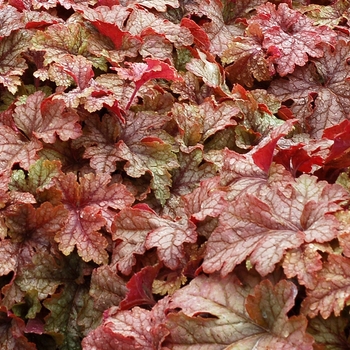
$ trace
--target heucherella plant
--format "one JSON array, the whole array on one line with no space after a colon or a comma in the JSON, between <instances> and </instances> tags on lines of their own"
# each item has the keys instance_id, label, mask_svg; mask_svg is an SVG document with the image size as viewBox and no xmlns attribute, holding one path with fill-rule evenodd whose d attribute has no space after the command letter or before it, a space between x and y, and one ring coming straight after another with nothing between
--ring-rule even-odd
<instances>
[{"instance_id":1,"label":"heucherella plant","mask_svg":"<svg viewBox=\"0 0 350 350\"><path fill-rule=\"evenodd\" d=\"M340 350L349 348L350 252L350 171L350 1L346 0L320 1L211 0L0 0L0 348L27 350L142 350L268 350Z\"/></svg>"}]
</instances>

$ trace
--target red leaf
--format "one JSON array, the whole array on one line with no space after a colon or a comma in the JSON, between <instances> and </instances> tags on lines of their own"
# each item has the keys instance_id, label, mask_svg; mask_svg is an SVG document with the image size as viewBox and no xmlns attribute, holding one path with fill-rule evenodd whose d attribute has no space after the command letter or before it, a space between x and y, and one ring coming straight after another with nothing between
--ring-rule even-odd
<instances>
[{"instance_id":1,"label":"red leaf","mask_svg":"<svg viewBox=\"0 0 350 350\"><path fill-rule=\"evenodd\" d=\"M281 137L287 135L291 131L293 126L296 122L295 118L287 121L283 124L272 131L267 138L264 139L252 152L252 157L256 165L260 167L264 171L267 173L271 165L275 148L278 141Z\"/></svg>"},{"instance_id":2,"label":"red leaf","mask_svg":"<svg viewBox=\"0 0 350 350\"><path fill-rule=\"evenodd\" d=\"M56 234L55 238L59 245L60 250L66 255L70 254L76 245L79 255L86 261L94 260L97 264L107 263L108 256L106 250L108 244L107 240L99 230L106 224L108 229L115 213L108 208L120 209L129 205L133 202L133 196L127 191L123 185L117 184L108 185L111 177L107 174L88 174L80 179L80 184L76 182L76 176L72 173L68 173L67 175L59 177L57 181L57 187L62 191L62 202L69 213L68 220L63 229Z\"/></svg>"},{"instance_id":3,"label":"red leaf","mask_svg":"<svg viewBox=\"0 0 350 350\"><path fill-rule=\"evenodd\" d=\"M28 170L30 166L38 159L37 153L43 146L36 140L27 142L22 139L21 134L17 133L10 128L6 126L0 126L0 151L1 155L0 168L1 171L8 170L12 168L13 164L19 163L22 168Z\"/></svg>"},{"instance_id":4,"label":"red leaf","mask_svg":"<svg viewBox=\"0 0 350 350\"><path fill-rule=\"evenodd\" d=\"M126 286L128 290L127 294L125 299L120 302L119 306L121 310L131 309L132 307L137 306L143 305L154 306L156 303L153 296L152 291L152 285L159 271L160 266L146 266L134 275L130 279Z\"/></svg>"},{"instance_id":5,"label":"red leaf","mask_svg":"<svg viewBox=\"0 0 350 350\"><path fill-rule=\"evenodd\" d=\"M39 91L29 96L24 104L22 104L15 108L15 112L13 117L17 127L25 133L28 138L33 139L33 137L40 138L47 143L54 143L56 139L56 134L64 141L77 138L81 135L81 127L78 123L79 119L79 115L74 110L67 108L62 100L54 100L50 98L45 99L45 94Z\"/></svg>"},{"instance_id":6,"label":"red leaf","mask_svg":"<svg viewBox=\"0 0 350 350\"><path fill-rule=\"evenodd\" d=\"M307 319L303 316L287 318L287 313L293 305L297 290L291 282L282 281L274 287L266 280L256 287L253 295L247 295L251 290L252 277L246 273L242 284L235 275L229 275L223 278L217 275L206 276L202 275L197 277L187 286L174 293L170 300L170 310L182 310L177 313L169 313L166 323L170 333L164 344L167 348L172 349L191 347L200 347L211 350L234 347L245 349L251 349L255 347L272 348L282 348L290 350L299 349L312 350L313 337L306 334ZM220 338L218 347L218 334Z\"/></svg>"},{"instance_id":7,"label":"red leaf","mask_svg":"<svg viewBox=\"0 0 350 350\"><path fill-rule=\"evenodd\" d=\"M16 8L12 6L7 4L0 9L0 40L5 37L7 37L12 33L10 32L15 31L19 29L24 28L23 18L23 14L19 12L18 12Z\"/></svg>"},{"instance_id":8,"label":"red leaf","mask_svg":"<svg viewBox=\"0 0 350 350\"><path fill-rule=\"evenodd\" d=\"M135 89L133 95L130 100L126 108L128 110L137 92L143 84L152 79L164 79L177 81L182 79L176 72L175 68L164 62L151 58L145 58L145 63L135 63L125 62L131 68L114 68L118 73L120 77L124 79L128 79L135 82Z\"/></svg>"},{"instance_id":9,"label":"red leaf","mask_svg":"<svg viewBox=\"0 0 350 350\"><path fill-rule=\"evenodd\" d=\"M340 123L349 117L350 109L350 99L349 84L347 80L350 75L350 67L347 60L349 56L350 44L340 40L334 49L326 48L323 57L313 61L308 65L302 68L297 68L293 74L284 79L278 79L273 81L268 91L272 93L282 100L293 100L292 106L290 107L296 118L298 118L304 129L304 131L309 133L311 137L320 139L325 129Z\"/></svg>"},{"instance_id":10,"label":"red leaf","mask_svg":"<svg viewBox=\"0 0 350 350\"><path fill-rule=\"evenodd\" d=\"M315 279L315 287L312 289L307 291L307 297L303 300L302 307L302 312L310 317L315 317L319 312L324 319L327 319L333 311L335 316L339 316L345 305L350 298L350 274L349 276L350 266L349 259L339 255L330 254L328 257L328 261L324 264L322 270L319 271Z\"/></svg>"},{"instance_id":11,"label":"red leaf","mask_svg":"<svg viewBox=\"0 0 350 350\"><path fill-rule=\"evenodd\" d=\"M249 257L250 263L254 265L257 271L264 276L273 271L275 264L281 261L287 249L297 248L305 241L327 242L337 237L339 224L335 217L329 213L336 211L341 207L337 204L348 196L338 185L330 185L325 182L316 183L317 179L305 174L293 181L271 183L267 188L261 187L255 192L243 192L228 206L219 218L219 224L208 240L207 251L204 259L203 268L205 272L210 273L221 269L222 275L226 275L237 265Z\"/></svg>"},{"instance_id":12,"label":"red leaf","mask_svg":"<svg viewBox=\"0 0 350 350\"><path fill-rule=\"evenodd\" d=\"M105 312L103 324L93 331L89 333L87 337L83 339L82 344L83 350L97 349L114 350L147 349L159 349L164 338L169 333L163 324L165 317L165 311L167 304L167 299L164 299L157 303L151 311L135 307L131 310L120 310L117 308L112 308Z\"/></svg>"},{"instance_id":13,"label":"red leaf","mask_svg":"<svg viewBox=\"0 0 350 350\"><path fill-rule=\"evenodd\" d=\"M194 243L197 237L194 224L189 222L187 218L183 218L177 221L163 218L151 211L142 209L129 208L121 211L116 217L113 227L113 239L123 241L115 247L113 259L117 264L119 270L125 274L130 274L132 266L137 262L133 254L143 254L148 249L156 247L160 259L168 268L175 269L185 263L185 252L183 248L183 243Z\"/></svg>"},{"instance_id":14,"label":"red leaf","mask_svg":"<svg viewBox=\"0 0 350 350\"><path fill-rule=\"evenodd\" d=\"M209 51L210 43L210 41L207 34L206 33L197 23L190 19L186 17L183 17L181 21L181 26L188 28L193 36L194 40L194 44L196 44L198 48L205 51Z\"/></svg>"},{"instance_id":15,"label":"red leaf","mask_svg":"<svg viewBox=\"0 0 350 350\"><path fill-rule=\"evenodd\" d=\"M336 34L326 26L313 26L311 21L300 12L289 8L287 4L283 3L278 6L277 11L274 4L268 3L257 7L257 15L252 18L249 22L259 24L264 35L263 46L266 50L276 49L280 52L280 56L273 59L277 64L277 71L282 77L294 71L295 65L304 66L309 59L308 55L312 57L323 57L323 50L319 43L324 43L335 44Z\"/></svg>"}]
</instances>

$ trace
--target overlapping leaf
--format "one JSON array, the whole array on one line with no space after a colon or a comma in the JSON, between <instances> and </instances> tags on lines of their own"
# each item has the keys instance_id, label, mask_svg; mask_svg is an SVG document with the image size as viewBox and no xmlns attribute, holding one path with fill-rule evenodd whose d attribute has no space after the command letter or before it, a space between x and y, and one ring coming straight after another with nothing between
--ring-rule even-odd
<instances>
[{"instance_id":1,"label":"overlapping leaf","mask_svg":"<svg viewBox=\"0 0 350 350\"><path fill-rule=\"evenodd\" d=\"M113 228L113 239L122 241L115 247L113 259L120 271L126 274L130 274L132 266L137 262L134 254L143 254L146 250L153 247L157 247L158 256L165 265L172 269L176 269L180 265L184 264L186 255L183 246L184 243L191 243L195 242L197 237L194 224L189 221L186 217L176 221L159 217L156 213L149 209L129 208L121 211L116 217Z\"/></svg>"},{"instance_id":2,"label":"overlapping leaf","mask_svg":"<svg viewBox=\"0 0 350 350\"><path fill-rule=\"evenodd\" d=\"M257 8L257 15L250 19L249 23L258 23L260 26L264 35L263 46L266 50L278 50L279 55L273 59L277 64L277 71L282 77L293 72L296 66L304 66L308 60L308 55L312 57L323 57L323 50L319 43L326 43L334 45L336 37L335 33L325 26L314 26L310 20L299 12L289 8L287 4L280 4L276 10L275 4L267 3Z\"/></svg>"},{"instance_id":3,"label":"overlapping leaf","mask_svg":"<svg viewBox=\"0 0 350 350\"><path fill-rule=\"evenodd\" d=\"M106 174L87 174L77 183L76 176L72 173L60 177L57 181L57 185L62 193L62 202L68 211L68 218L64 228L56 234L55 238L59 244L59 248L65 255L69 255L76 246L80 256L86 261L94 260L97 264L106 263L108 258L106 250L108 244L107 240L99 230L105 225L109 226L113 218L114 214L109 208L114 209L121 209L132 204L133 197L122 184L117 184L107 185L110 181L110 176Z\"/></svg>"},{"instance_id":4,"label":"overlapping leaf","mask_svg":"<svg viewBox=\"0 0 350 350\"><path fill-rule=\"evenodd\" d=\"M333 254L328 256L328 261L324 264L323 269L318 272L315 281L315 287L307 292L307 297L303 300L302 307L303 313L311 317L315 317L319 313L326 320L333 312L335 316L339 316L344 306L350 298L349 280L349 260L342 256Z\"/></svg>"},{"instance_id":5,"label":"overlapping leaf","mask_svg":"<svg viewBox=\"0 0 350 350\"><path fill-rule=\"evenodd\" d=\"M209 277L202 275L193 280L190 285L176 292L171 298L170 307L181 310L181 312L168 315L166 324L170 333L164 344L169 348L174 349L182 347L195 348L199 346L208 349L222 349L228 347L234 349L252 349L257 346L267 347L272 345L277 348L282 347L286 349L312 349L313 338L306 334L307 319L302 316L287 318L287 312L292 308L297 291L296 287L292 283L283 281L275 286L266 280L256 287L253 295L247 295L251 291L248 285L240 285L239 280L233 274L222 278L217 275L213 275Z\"/></svg>"},{"instance_id":6,"label":"overlapping leaf","mask_svg":"<svg viewBox=\"0 0 350 350\"><path fill-rule=\"evenodd\" d=\"M279 184L272 184L266 188L262 187L255 194L249 193L244 193L235 198L235 203L227 207L219 219L220 223L209 239L206 254L203 265L204 271L209 272L220 270L223 275L227 274L238 264L248 258L260 274L265 275L273 271L275 264L281 261L286 250L299 247L303 242L325 242L336 238L339 224L335 217L327 213L333 212L340 208L337 203L347 198L347 194L339 187L322 182L316 183L316 177L303 175L294 181L284 183L284 189L279 188Z\"/></svg>"},{"instance_id":7,"label":"overlapping leaf","mask_svg":"<svg viewBox=\"0 0 350 350\"><path fill-rule=\"evenodd\" d=\"M298 68L290 75L286 79L273 81L269 91L285 101L289 99L293 100L293 104L291 108L295 115L302 123L306 132L309 132L312 137L317 138L321 138L324 129L335 125L346 119L349 112L349 84L348 79L350 70L347 59L349 55L349 44L340 40L334 49L328 48L326 49L323 57L302 68Z\"/></svg>"}]
</instances>

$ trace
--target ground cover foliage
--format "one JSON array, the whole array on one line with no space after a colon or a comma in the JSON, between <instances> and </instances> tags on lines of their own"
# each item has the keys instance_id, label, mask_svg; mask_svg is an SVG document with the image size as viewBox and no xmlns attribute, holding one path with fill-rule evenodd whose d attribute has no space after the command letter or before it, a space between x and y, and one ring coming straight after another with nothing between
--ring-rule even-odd
<instances>
[{"instance_id":1,"label":"ground cover foliage","mask_svg":"<svg viewBox=\"0 0 350 350\"><path fill-rule=\"evenodd\" d=\"M349 179L350 153L350 3L346 0L331 1L197 0L13 0L0 2L0 336L1 349L115 349L201 349L205 350L234 349L349 349L350 249Z\"/></svg>"}]
</instances>

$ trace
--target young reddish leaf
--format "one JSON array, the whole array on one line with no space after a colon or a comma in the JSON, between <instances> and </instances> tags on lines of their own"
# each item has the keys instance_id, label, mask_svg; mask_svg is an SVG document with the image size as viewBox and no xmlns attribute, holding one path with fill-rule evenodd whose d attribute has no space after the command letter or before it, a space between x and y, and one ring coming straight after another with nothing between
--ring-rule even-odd
<instances>
[{"instance_id":1,"label":"young reddish leaf","mask_svg":"<svg viewBox=\"0 0 350 350\"><path fill-rule=\"evenodd\" d=\"M14 164L19 163L22 168L28 170L31 165L38 159L37 152L43 147L37 140L29 141L24 141L24 138L22 138L20 133L17 133L10 128L6 126L0 126L0 151L1 155L0 166L0 170L2 171L11 169Z\"/></svg>"},{"instance_id":2,"label":"young reddish leaf","mask_svg":"<svg viewBox=\"0 0 350 350\"><path fill-rule=\"evenodd\" d=\"M168 299L163 299L155 305L151 311L135 307L131 310L120 310L117 308L112 308L105 312L103 324L93 331L89 333L87 337L83 339L82 344L83 350L97 349L116 350L143 349L159 349L164 338L169 333L164 326L165 314Z\"/></svg>"},{"instance_id":3,"label":"young reddish leaf","mask_svg":"<svg viewBox=\"0 0 350 350\"><path fill-rule=\"evenodd\" d=\"M276 145L278 141L281 137L286 135L292 130L293 126L296 122L295 118L287 121L285 123L278 127L272 130L268 137L264 138L262 142L252 151L252 158L255 164L260 167L263 171L267 173L271 165Z\"/></svg>"},{"instance_id":4,"label":"young reddish leaf","mask_svg":"<svg viewBox=\"0 0 350 350\"><path fill-rule=\"evenodd\" d=\"M180 80L181 80L181 77L177 75L176 71L173 67L166 63L152 58L145 58L145 63L142 62L138 63L132 63L126 62L130 68L114 68L122 79L127 79L135 82L135 89L133 95L125 109L129 109L134 97L139 89L143 85L148 81L152 79Z\"/></svg>"},{"instance_id":5,"label":"young reddish leaf","mask_svg":"<svg viewBox=\"0 0 350 350\"><path fill-rule=\"evenodd\" d=\"M114 215L108 207L115 209L120 209L132 204L133 198L123 185L117 184L108 185L111 177L107 174L98 174L100 175L88 174L80 179L80 184L76 182L76 177L72 172L58 178L57 183L58 188L62 191L62 202L69 213L67 222L62 230L56 234L55 238L59 245L60 250L66 255L70 254L76 245L79 255L86 261L94 260L98 264L106 263L108 258L106 248L108 243L106 238L98 230L105 225L109 227Z\"/></svg>"},{"instance_id":6,"label":"young reddish leaf","mask_svg":"<svg viewBox=\"0 0 350 350\"><path fill-rule=\"evenodd\" d=\"M19 12L16 8L10 5L5 5L4 7L0 9L0 39L7 37L11 34L12 31L15 31L24 27L23 18L23 14Z\"/></svg>"},{"instance_id":7,"label":"young reddish leaf","mask_svg":"<svg viewBox=\"0 0 350 350\"><path fill-rule=\"evenodd\" d=\"M64 141L77 138L81 135L81 127L78 123L79 119L79 115L74 110L66 108L65 103L61 100L53 100L49 98L45 99L45 94L40 91L28 96L25 104L21 104L15 108L15 112L13 117L17 127L25 133L28 138L32 139L34 136L43 139L44 142L49 143L54 143L56 139L56 134Z\"/></svg>"},{"instance_id":8,"label":"young reddish leaf","mask_svg":"<svg viewBox=\"0 0 350 350\"><path fill-rule=\"evenodd\" d=\"M107 264L106 266L101 266L93 271L91 277L91 282L89 294L94 300L94 304L95 308L103 312L110 307L119 305L125 296L127 292L126 285L125 281L112 270Z\"/></svg>"},{"instance_id":9,"label":"young reddish leaf","mask_svg":"<svg viewBox=\"0 0 350 350\"><path fill-rule=\"evenodd\" d=\"M317 60L313 60L310 64L302 68L297 68L293 74L284 79L273 80L268 91L272 93L284 101L291 99L293 102L291 109L295 116L302 124L306 132L309 132L311 137L317 138L321 138L324 130L341 122L346 119L350 111L350 98L348 78L350 75L350 67L347 60L349 56L350 44L340 40L334 49L326 48L323 57Z\"/></svg>"},{"instance_id":10,"label":"young reddish leaf","mask_svg":"<svg viewBox=\"0 0 350 350\"><path fill-rule=\"evenodd\" d=\"M0 83L6 87L12 94L16 93L19 85L21 85L21 81L19 77L23 74L27 67L25 60L21 56L21 54L26 51L29 46L31 35L29 31L23 30L13 32L10 36L7 36L0 41Z\"/></svg>"},{"instance_id":11,"label":"young reddish leaf","mask_svg":"<svg viewBox=\"0 0 350 350\"><path fill-rule=\"evenodd\" d=\"M320 44L322 43L335 44L336 34L326 26L313 26L311 21L301 13L288 7L285 3L279 4L277 11L275 5L269 3L257 7L257 15L251 18L248 23L258 23L260 26L264 35L263 46L266 50L278 50L280 53L279 57L275 57L274 60L277 64L277 71L282 77L294 71L295 65L304 66L308 60L308 55L312 57L323 57L323 50Z\"/></svg>"},{"instance_id":12,"label":"young reddish leaf","mask_svg":"<svg viewBox=\"0 0 350 350\"><path fill-rule=\"evenodd\" d=\"M323 318L327 319L333 311L335 316L339 316L345 305L350 298L350 278L349 274L350 268L350 263L348 258L338 255L330 254L326 263L324 263L322 270L319 271L315 279L315 287L312 289L307 291L307 296L302 303L302 312L312 318L316 316L319 312Z\"/></svg>"},{"instance_id":13,"label":"young reddish leaf","mask_svg":"<svg viewBox=\"0 0 350 350\"><path fill-rule=\"evenodd\" d=\"M160 267L158 266L146 266L134 275L130 279L126 286L128 290L125 299L121 301L119 306L121 310L131 309L132 307L137 306L143 305L154 306L156 303L153 296L152 291L152 285L159 271Z\"/></svg>"},{"instance_id":14,"label":"young reddish leaf","mask_svg":"<svg viewBox=\"0 0 350 350\"><path fill-rule=\"evenodd\" d=\"M185 17L181 19L181 26L188 28L193 36L194 40L194 44L200 49L204 51L209 51L210 45L210 41L207 34L206 33L196 22L189 18Z\"/></svg>"},{"instance_id":15,"label":"young reddish leaf","mask_svg":"<svg viewBox=\"0 0 350 350\"><path fill-rule=\"evenodd\" d=\"M24 12L24 16L25 28L28 29L39 28L45 26L58 23L63 23L62 19L58 17L45 12L31 11L26 11Z\"/></svg>"},{"instance_id":16,"label":"young reddish leaf","mask_svg":"<svg viewBox=\"0 0 350 350\"><path fill-rule=\"evenodd\" d=\"M307 320L305 316L301 315L288 318L287 314L294 305L294 301L297 294L297 288L293 283L283 280L275 286L268 280L264 280L254 289L254 294L247 297L246 304L246 308L252 320L265 329L268 329L270 336L264 337L258 342L259 347L265 347L289 349L313 349L312 345L314 341L311 335L306 334ZM258 343L256 341L246 340L245 345Z\"/></svg>"},{"instance_id":17,"label":"young reddish leaf","mask_svg":"<svg viewBox=\"0 0 350 350\"><path fill-rule=\"evenodd\" d=\"M329 213L341 209L338 203L349 196L337 185L330 185L325 182L317 182L317 178L303 175L293 181L271 183L267 188L262 187L254 193L250 192L242 193L239 197L235 197L234 203L228 206L219 218L219 224L209 239L203 265L204 272L210 273L221 269L222 276L232 271L235 266L243 261L248 257L259 273L264 276L273 271L275 264L281 260L287 249L298 248L304 241L309 242L315 241L320 243L329 241L337 237L339 224L335 217ZM284 191L279 186L284 186Z\"/></svg>"}]
</instances>

